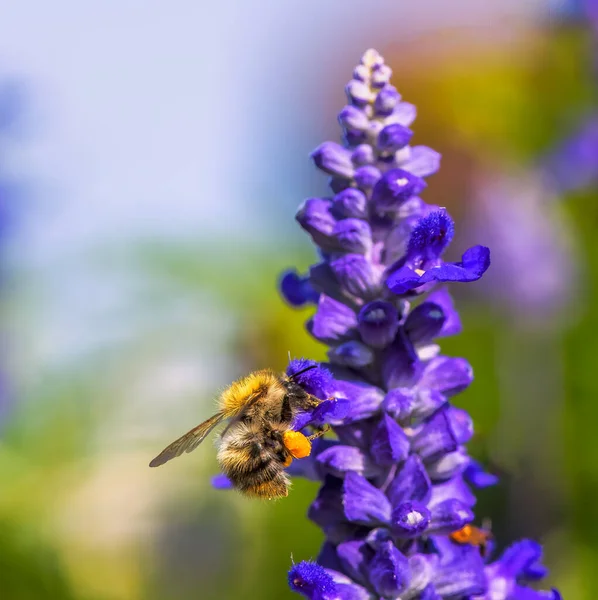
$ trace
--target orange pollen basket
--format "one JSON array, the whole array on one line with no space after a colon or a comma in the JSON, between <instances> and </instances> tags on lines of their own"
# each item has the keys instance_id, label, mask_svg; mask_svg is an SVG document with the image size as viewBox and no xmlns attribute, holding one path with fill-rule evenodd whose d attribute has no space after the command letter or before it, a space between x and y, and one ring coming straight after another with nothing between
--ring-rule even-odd
<instances>
[{"instance_id":1,"label":"orange pollen basket","mask_svg":"<svg viewBox=\"0 0 598 600\"><path fill-rule=\"evenodd\" d=\"M308 438L300 432L290 430L283 433L283 442L288 451L294 458L299 459L309 456L311 452L311 444Z\"/></svg>"}]
</instances>

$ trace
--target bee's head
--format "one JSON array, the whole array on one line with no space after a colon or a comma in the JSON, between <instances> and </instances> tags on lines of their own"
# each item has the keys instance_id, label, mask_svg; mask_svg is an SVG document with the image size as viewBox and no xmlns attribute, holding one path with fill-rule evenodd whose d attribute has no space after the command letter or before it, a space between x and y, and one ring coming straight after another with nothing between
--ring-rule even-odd
<instances>
[{"instance_id":1,"label":"bee's head","mask_svg":"<svg viewBox=\"0 0 598 600\"><path fill-rule=\"evenodd\" d=\"M298 398L302 398L306 397L310 395L303 386L294 379L289 378L284 381L284 385L287 391L290 396Z\"/></svg>"}]
</instances>

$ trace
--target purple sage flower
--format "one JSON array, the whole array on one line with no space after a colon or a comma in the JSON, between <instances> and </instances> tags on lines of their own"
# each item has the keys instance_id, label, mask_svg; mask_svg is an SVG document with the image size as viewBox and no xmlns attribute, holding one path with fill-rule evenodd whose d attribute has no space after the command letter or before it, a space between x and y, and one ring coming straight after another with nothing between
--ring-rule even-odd
<instances>
[{"instance_id":1,"label":"purple sage flower","mask_svg":"<svg viewBox=\"0 0 598 600\"><path fill-rule=\"evenodd\" d=\"M375 50L366 51L346 88L348 103L339 114L343 143L325 142L311 155L316 166L330 177L330 196L305 200L296 216L319 249L321 261L303 275L291 270L282 277L281 292L292 306L312 305L315 310L307 325L309 333L329 347L329 361L301 374L300 384L325 401L312 415L297 421L295 428L328 422L335 436L315 439L310 457L292 463L293 473L322 481L319 493L309 508L308 517L321 528L327 538L316 561L294 564L289 573L289 587L311 600L354 600L468 598L500 600L559 598L557 591L539 592L525 586L547 573L540 563L540 546L530 541L518 542L495 561L474 544L450 535L473 523L476 499L470 486L485 487L497 481L467 454L466 445L474 433L471 419L465 411L451 406L449 398L468 387L474 376L467 360L442 355L436 339L461 332L461 324L444 282L468 282L478 280L490 265L489 249L479 245L463 250L461 261L447 262L443 256L453 237L455 223L444 209L428 205L419 197L427 185L425 179L439 168L439 155L427 146L410 146L415 111L390 83L391 70ZM292 360L287 371L289 375L316 363Z\"/></svg>"}]
</instances>

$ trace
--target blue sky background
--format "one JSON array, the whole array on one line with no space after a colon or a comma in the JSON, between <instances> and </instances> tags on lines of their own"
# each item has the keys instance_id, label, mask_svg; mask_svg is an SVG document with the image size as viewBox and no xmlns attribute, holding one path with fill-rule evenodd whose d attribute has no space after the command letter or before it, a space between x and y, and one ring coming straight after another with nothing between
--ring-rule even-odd
<instances>
[{"instance_id":1,"label":"blue sky background","mask_svg":"<svg viewBox=\"0 0 598 600\"><path fill-rule=\"evenodd\" d=\"M521 25L544 10L546 2L513 0L484 2L478 0L405 2L397 0L365 3L332 1L172 2L142 1L96 2L22 0L4 3L0 11L0 73L21 78L29 93L27 135L5 148L4 170L33 182L33 193L25 202L21 226L13 243L18 264L30 277L30 293L42 308L31 322L33 343L46 356L81 352L81 347L110 335L110 327L98 325L108 311L117 309L128 295L126 278L96 271L88 256L99 248L123 248L140 238L167 239L220 239L242 249L244 238L255 242L272 234L270 222L286 213L289 230L296 231L291 214L303 197L316 193L308 154L329 129L330 113L320 111L323 80L340 87L365 48L385 44L437 27L468 26L496 28L498 22Z\"/></svg>"}]
</instances>

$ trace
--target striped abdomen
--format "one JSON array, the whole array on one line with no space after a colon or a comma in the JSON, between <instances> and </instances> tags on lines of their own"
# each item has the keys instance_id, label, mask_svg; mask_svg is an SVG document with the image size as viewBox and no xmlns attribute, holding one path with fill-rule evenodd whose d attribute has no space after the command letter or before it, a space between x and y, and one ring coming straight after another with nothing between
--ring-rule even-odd
<instances>
[{"instance_id":1,"label":"striped abdomen","mask_svg":"<svg viewBox=\"0 0 598 600\"><path fill-rule=\"evenodd\" d=\"M282 442L282 431L268 428L253 426L243 423L237 423L226 432L222 440L218 455L219 462L224 473L238 490L247 495L268 498L288 496L289 479L284 470L284 464L289 454Z\"/></svg>"}]
</instances>

